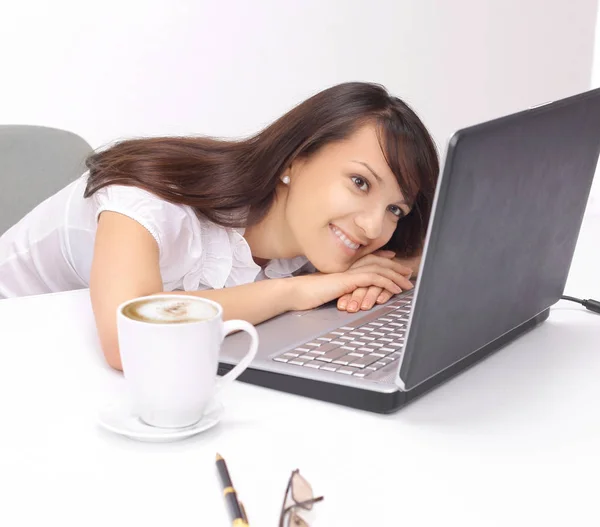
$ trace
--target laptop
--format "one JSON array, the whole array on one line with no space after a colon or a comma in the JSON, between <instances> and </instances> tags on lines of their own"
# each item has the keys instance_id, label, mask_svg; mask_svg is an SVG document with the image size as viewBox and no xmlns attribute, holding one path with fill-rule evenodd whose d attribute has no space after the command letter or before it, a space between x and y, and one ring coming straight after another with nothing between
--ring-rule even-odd
<instances>
[{"instance_id":1,"label":"laptop","mask_svg":"<svg viewBox=\"0 0 600 527\"><path fill-rule=\"evenodd\" d=\"M373 412L390 413L456 375L542 323L548 317L550 307L560 299L565 286L600 153L600 88L459 130L450 138L437 187L420 268L414 288L371 310L350 314L337 310L336 301L305 312L288 312L257 325L260 342L257 357L239 379L253 384ZM219 374L229 371L248 347L247 337L242 332L226 337L221 353Z\"/></svg>"}]
</instances>

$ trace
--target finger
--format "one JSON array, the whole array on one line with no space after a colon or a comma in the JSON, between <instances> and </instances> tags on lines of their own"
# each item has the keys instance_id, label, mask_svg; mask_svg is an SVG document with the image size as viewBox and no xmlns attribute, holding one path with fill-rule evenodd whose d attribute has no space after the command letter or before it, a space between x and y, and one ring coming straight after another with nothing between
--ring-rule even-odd
<instances>
[{"instance_id":1,"label":"finger","mask_svg":"<svg viewBox=\"0 0 600 527\"><path fill-rule=\"evenodd\" d=\"M350 269L356 269L372 265L379 265L393 270L409 278L412 274L412 270L410 267L406 266L398 261L391 258L378 256L374 253L364 257L355 263Z\"/></svg>"},{"instance_id":2,"label":"finger","mask_svg":"<svg viewBox=\"0 0 600 527\"><path fill-rule=\"evenodd\" d=\"M348 273L377 273L391 280L404 290L409 290L414 288L413 284L404 275L397 272L392 269L377 265L373 265L371 266L365 266L355 270L349 270ZM387 288L390 292L394 293L395 292ZM369 285L379 285L375 283Z\"/></svg>"},{"instance_id":3,"label":"finger","mask_svg":"<svg viewBox=\"0 0 600 527\"><path fill-rule=\"evenodd\" d=\"M361 307L364 298L368 291L368 288L364 287L355 289L351 295L350 301L347 307L347 312L357 312Z\"/></svg>"},{"instance_id":4,"label":"finger","mask_svg":"<svg viewBox=\"0 0 600 527\"><path fill-rule=\"evenodd\" d=\"M394 294L398 294L402 291L401 287L397 285L394 281L376 272L365 272L349 276L352 280L352 285L354 288L359 287L365 287L376 286L386 290Z\"/></svg>"},{"instance_id":5,"label":"finger","mask_svg":"<svg viewBox=\"0 0 600 527\"><path fill-rule=\"evenodd\" d=\"M377 299L377 304L383 304L388 301L390 300L390 299L393 295L387 291L382 291L378 298Z\"/></svg>"},{"instance_id":6,"label":"finger","mask_svg":"<svg viewBox=\"0 0 600 527\"><path fill-rule=\"evenodd\" d=\"M338 299L337 306L339 310L346 310L346 308L349 302L350 302L351 294L344 294Z\"/></svg>"},{"instance_id":7,"label":"finger","mask_svg":"<svg viewBox=\"0 0 600 527\"><path fill-rule=\"evenodd\" d=\"M371 286L367 291L362 300L360 306L362 310L368 310L372 308L375 304L378 298L383 291L383 289L375 286Z\"/></svg>"},{"instance_id":8,"label":"finger","mask_svg":"<svg viewBox=\"0 0 600 527\"><path fill-rule=\"evenodd\" d=\"M394 251L386 250L378 250L374 252L371 254L385 258L391 259L391 258L395 257L396 253Z\"/></svg>"}]
</instances>

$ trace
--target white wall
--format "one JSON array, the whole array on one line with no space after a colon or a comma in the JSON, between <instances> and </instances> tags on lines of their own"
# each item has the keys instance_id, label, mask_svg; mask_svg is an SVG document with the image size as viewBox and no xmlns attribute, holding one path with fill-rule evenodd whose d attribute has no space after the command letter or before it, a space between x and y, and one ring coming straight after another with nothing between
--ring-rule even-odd
<instances>
[{"instance_id":1,"label":"white wall","mask_svg":"<svg viewBox=\"0 0 600 527\"><path fill-rule=\"evenodd\" d=\"M50 2L21 0L4 9L0 21L1 74L0 121L6 123L34 123L71 129L83 136L95 147L124 136L198 133L233 137L252 133L307 96L331 84L348 80L370 80L382 83L413 106L432 131L442 151L453 129L548 100L590 88L597 0L331 0L309 0L286 2L279 0L225 0L219 3L205 0L105 0L94 3L57 0Z\"/></svg>"}]
</instances>

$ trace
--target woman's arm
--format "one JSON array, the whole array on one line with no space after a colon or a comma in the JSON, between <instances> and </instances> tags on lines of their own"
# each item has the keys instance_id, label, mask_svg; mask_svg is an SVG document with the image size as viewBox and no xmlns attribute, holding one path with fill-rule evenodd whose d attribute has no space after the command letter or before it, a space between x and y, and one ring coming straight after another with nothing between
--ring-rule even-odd
<instances>
[{"instance_id":1,"label":"woman's arm","mask_svg":"<svg viewBox=\"0 0 600 527\"><path fill-rule=\"evenodd\" d=\"M159 263L159 247L152 235L141 225L133 219L115 212L106 211L101 213L98 223L90 281L90 296L101 346L108 364L118 370L122 369L118 345L116 308L122 303L132 298L162 293L163 286ZM241 319L257 324L289 310L300 310L311 309L361 287L376 286L393 294L412 286L405 276L386 265L375 262L341 273L310 275L261 281L223 289L174 293L199 296L216 301L222 305L225 319Z\"/></svg>"},{"instance_id":2,"label":"woman's arm","mask_svg":"<svg viewBox=\"0 0 600 527\"><path fill-rule=\"evenodd\" d=\"M116 310L121 303L136 297L162 293L163 287L159 264L159 248L154 238L142 225L128 217L115 212L105 211L99 216L90 281L90 296L102 350L109 365L118 370L122 369L118 346ZM291 282L283 279L261 281L231 288L191 292L172 292L203 297L219 302L223 306L225 319L241 318L255 324L292 309Z\"/></svg>"}]
</instances>

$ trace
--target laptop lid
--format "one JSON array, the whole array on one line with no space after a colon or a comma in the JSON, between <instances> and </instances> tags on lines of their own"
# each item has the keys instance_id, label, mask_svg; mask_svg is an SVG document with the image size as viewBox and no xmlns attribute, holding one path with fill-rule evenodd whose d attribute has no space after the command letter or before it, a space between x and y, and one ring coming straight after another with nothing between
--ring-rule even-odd
<instances>
[{"instance_id":1,"label":"laptop lid","mask_svg":"<svg viewBox=\"0 0 600 527\"><path fill-rule=\"evenodd\" d=\"M433 213L427 235L422 263L415 289L415 299L397 384L403 389L409 390L540 313L559 300L567 278L600 152L600 88L532 109L459 130L449 141L444 168L437 187Z\"/></svg>"}]
</instances>

